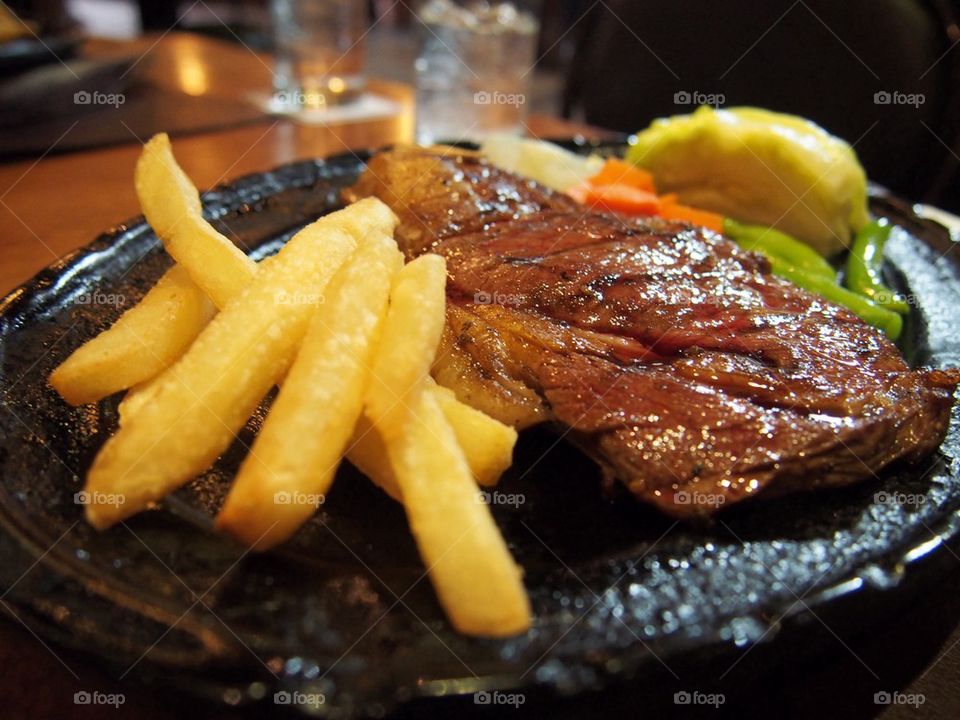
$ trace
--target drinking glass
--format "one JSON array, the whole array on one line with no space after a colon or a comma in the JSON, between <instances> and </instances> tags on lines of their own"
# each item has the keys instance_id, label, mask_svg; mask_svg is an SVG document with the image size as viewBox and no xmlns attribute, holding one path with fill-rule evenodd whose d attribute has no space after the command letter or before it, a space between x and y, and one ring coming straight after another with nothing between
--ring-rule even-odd
<instances>
[{"instance_id":1,"label":"drinking glass","mask_svg":"<svg viewBox=\"0 0 960 720\"><path fill-rule=\"evenodd\" d=\"M271 12L276 53L273 104L285 110L317 110L347 102L359 96L365 85L363 70L363 39L367 23L365 0L271 0Z\"/></svg>"},{"instance_id":2,"label":"drinking glass","mask_svg":"<svg viewBox=\"0 0 960 720\"><path fill-rule=\"evenodd\" d=\"M534 64L538 23L532 14L518 10L512 3L479 3L458 4L448 0L428 0L418 12L421 28L421 49L415 65L416 81L416 136L419 143L428 144L441 140L478 140L492 133L521 133L526 115L529 81Z\"/></svg>"}]
</instances>

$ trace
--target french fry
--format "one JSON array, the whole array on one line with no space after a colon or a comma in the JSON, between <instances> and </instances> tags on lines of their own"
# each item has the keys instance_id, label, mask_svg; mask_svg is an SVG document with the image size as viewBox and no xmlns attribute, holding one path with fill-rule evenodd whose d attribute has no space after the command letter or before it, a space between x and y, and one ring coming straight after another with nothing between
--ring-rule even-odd
<instances>
[{"instance_id":1,"label":"french fry","mask_svg":"<svg viewBox=\"0 0 960 720\"><path fill-rule=\"evenodd\" d=\"M435 397L447 421L453 428L458 443L463 450L474 477L479 485L487 487L495 486L504 472L512 463L513 451L518 435L515 429L458 400L452 390L438 385L431 379L428 383L428 389Z\"/></svg>"},{"instance_id":2,"label":"french fry","mask_svg":"<svg viewBox=\"0 0 960 720\"><path fill-rule=\"evenodd\" d=\"M216 246L220 241L212 242L210 233L195 235L192 242L210 245L206 251L181 257L186 261L195 262L189 271L204 279L204 284L208 287L220 286L232 288L231 292L238 294L246 287L256 274L271 263L276 256L266 258L259 263L240 253L239 260L246 268L232 282L223 275L230 271L220 267L207 265L200 261L206 255L213 255L220 251ZM340 213L338 221L344 231L359 239L371 233L381 232L384 227L394 228L397 221L389 207L375 199L369 198L353 203ZM184 192L185 183L189 186L189 181L175 162L169 150L169 140L165 152L161 140L152 152L160 154L160 160L150 161L160 163L159 169L154 168L150 174L144 174L145 196L151 198L158 192L156 182L166 182L172 192ZM130 390L121 402L119 408L121 425L153 395L158 378L150 382L144 382ZM210 226L210 232L229 243ZM180 201L181 205L190 205L189 197ZM147 147L163 136L157 135L148 143ZM195 196L196 191L190 184L189 188ZM176 180L182 176L183 182Z\"/></svg>"},{"instance_id":3,"label":"french fry","mask_svg":"<svg viewBox=\"0 0 960 720\"><path fill-rule=\"evenodd\" d=\"M136 167L135 182L138 198L147 221L161 239L167 252L186 269L217 306L221 308L248 285L257 271L257 265L228 239L214 229L203 217L199 193L174 158L168 136L162 132L152 137L145 145ZM358 240L370 232L396 222L391 211L385 204L364 201L360 201L365 209L364 213L351 213L343 218L342 229Z\"/></svg>"},{"instance_id":4,"label":"french fry","mask_svg":"<svg viewBox=\"0 0 960 720\"><path fill-rule=\"evenodd\" d=\"M477 483L486 487L495 486L502 474L512 463L512 454L517 438L516 430L457 400L453 392L436 384L431 378L426 378L426 391L434 394L447 421L452 427ZM358 421L346 456L350 462L395 500L401 501L400 490L388 458L385 445L376 428L366 417L361 417Z\"/></svg>"},{"instance_id":5,"label":"french fry","mask_svg":"<svg viewBox=\"0 0 960 720\"><path fill-rule=\"evenodd\" d=\"M177 359L196 337L212 315L208 297L219 307L248 283L255 273L255 264L204 219L198 191L174 160L167 134L158 134L145 145L137 164L135 186L146 219L174 258L185 263L173 267L138 304L126 312L116 324L80 348L50 375L50 384L72 405L94 402L106 396L149 380ZM216 272L210 272L213 263L218 263Z\"/></svg>"},{"instance_id":6,"label":"french fry","mask_svg":"<svg viewBox=\"0 0 960 720\"><path fill-rule=\"evenodd\" d=\"M366 403L365 414L387 441L389 433L401 431L400 419L406 412L404 396L421 383L425 383L440 339L444 322L445 292L445 261L441 256L429 254L420 256L405 266L397 276L390 294L390 307L380 343L381 348L389 347L391 352L378 352L374 361L371 386Z\"/></svg>"},{"instance_id":7,"label":"french fry","mask_svg":"<svg viewBox=\"0 0 960 720\"><path fill-rule=\"evenodd\" d=\"M216 526L261 551L288 539L310 517L327 492L362 409L377 335L386 312L392 278L404 263L394 240L382 234L368 236L330 283L324 304L318 308L295 360L235 480L216 521Z\"/></svg>"},{"instance_id":8,"label":"french fry","mask_svg":"<svg viewBox=\"0 0 960 720\"><path fill-rule=\"evenodd\" d=\"M462 451L450 426L440 409L435 394L420 389L414 411L408 414L401 431L388 442L389 455L401 490L405 511L420 553L442 606L455 629L469 636L504 637L522 633L530 627L531 609L522 581L522 572L513 559L487 505L482 502Z\"/></svg>"},{"instance_id":9,"label":"french fry","mask_svg":"<svg viewBox=\"0 0 960 720\"><path fill-rule=\"evenodd\" d=\"M398 274L373 368L374 379L367 392L366 413L386 448L413 535L444 610L456 630L471 635L501 637L523 632L530 626L530 609L519 569L513 560L487 506L480 501L468 462L428 383L429 368L441 334L444 316L444 262L436 256L425 255L410 263Z\"/></svg>"},{"instance_id":10,"label":"french fry","mask_svg":"<svg viewBox=\"0 0 960 720\"><path fill-rule=\"evenodd\" d=\"M354 430L354 434L348 446L346 458L369 479L396 501L402 502L400 490L387 453L387 449L380 434L370 421L365 415L360 415Z\"/></svg>"},{"instance_id":11,"label":"french fry","mask_svg":"<svg viewBox=\"0 0 960 720\"><path fill-rule=\"evenodd\" d=\"M137 384L131 386L118 405L119 425L124 425L128 418L137 412L137 409L147 403L161 384L159 376L155 375ZM258 272L269 265L276 256L270 256L256 263ZM181 272L185 273L181 266L174 266L181 268Z\"/></svg>"},{"instance_id":12,"label":"french fry","mask_svg":"<svg viewBox=\"0 0 960 720\"><path fill-rule=\"evenodd\" d=\"M192 278L218 307L222 308L250 282L256 271L256 264L228 239L214 229L202 216L202 207L198 191L176 162L167 135L161 133L154 136L146 143L138 160L135 172L135 188L144 215L170 255L189 272Z\"/></svg>"},{"instance_id":13,"label":"french fry","mask_svg":"<svg viewBox=\"0 0 960 720\"><path fill-rule=\"evenodd\" d=\"M450 390L440 387L428 378L429 389L436 393L444 414L452 425L478 483L484 486L495 485L501 474L510 466L517 433L512 428L457 400ZM401 499L382 440L367 419L361 416L353 437L348 446L348 459L364 474L396 500ZM160 383L157 379L131 388L119 405L120 424L124 425L137 409L148 403ZM353 226L358 233L366 231L367 223L354 221ZM369 223L371 216L365 209L362 217ZM259 263L260 268L270 262L270 257Z\"/></svg>"},{"instance_id":14,"label":"french fry","mask_svg":"<svg viewBox=\"0 0 960 720\"><path fill-rule=\"evenodd\" d=\"M147 380L161 372L179 358L213 316L215 309L206 296L182 268L175 266L166 272L138 303L125 312L112 326L78 348L51 373L49 380L52 387L71 405L95 402L114 393Z\"/></svg>"},{"instance_id":15,"label":"french fry","mask_svg":"<svg viewBox=\"0 0 960 720\"><path fill-rule=\"evenodd\" d=\"M85 507L88 522L102 529L139 511L207 468L229 444L271 386L284 376L302 340L324 286L356 246L354 238L342 229L342 218L364 210L356 205L326 216L297 233L246 290L223 308L178 362L164 372L148 402L141 405L102 448L89 472L86 488L93 502ZM122 503L98 504L94 499L104 496L122 497ZM393 222L380 232L392 234Z\"/></svg>"}]
</instances>

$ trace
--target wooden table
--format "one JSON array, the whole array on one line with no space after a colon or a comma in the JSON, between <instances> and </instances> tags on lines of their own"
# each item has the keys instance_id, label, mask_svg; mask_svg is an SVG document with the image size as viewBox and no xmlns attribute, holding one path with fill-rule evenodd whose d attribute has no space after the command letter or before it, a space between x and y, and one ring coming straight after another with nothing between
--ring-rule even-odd
<instances>
[{"instance_id":1,"label":"wooden table","mask_svg":"<svg viewBox=\"0 0 960 720\"><path fill-rule=\"evenodd\" d=\"M133 170L141 145L131 131L129 144L77 153L57 154L54 147L46 157L0 165L0 292L5 293L63 255L91 241L102 231L140 213L133 187ZM403 110L396 117L331 126L304 126L278 117L221 131L174 137L174 151L181 165L199 188L207 188L247 173L266 170L291 161L412 140L414 129L414 101L411 87L373 79L370 89L397 102ZM133 43L94 42L87 45L87 54L98 58L142 53L143 73L150 82L189 94L234 97L257 91L268 93L271 86L269 60L235 45L188 34L171 33L161 39L145 38ZM571 135L585 128L555 118L531 117L528 124L533 135Z\"/></svg>"},{"instance_id":2,"label":"wooden table","mask_svg":"<svg viewBox=\"0 0 960 720\"><path fill-rule=\"evenodd\" d=\"M786 718L824 717L866 718L881 714L887 720L917 717L960 718L960 632L960 583L954 574L887 627L868 637L846 637L830 655L785 670L754 685L722 688L729 696L727 710L712 716L753 717L758 713ZM140 143L131 135L131 143L114 147L0 165L0 292L7 292L56 259L85 244L108 227L139 214L131 179ZM169 720L186 715L198 717L208 711L191 700L166 694L159 697L131 682L118 683L79 655L48 647L10 618L0 624L0 716L7 718L138 718L142 720ZM307 127L272 118L239 127L173 138L176 156L197 185L203 189L243 174L268 169L285 162L412 139L414 102L410 87L374 81L371 88L401 104L402 112L394 118L329 127ZM151 81L187 93L233 96L252 88L265 91L271 86L268 61L236 46L175 32L160 39L148 37L133 44L91 43L86 52L101 57L140 52ZM632 696L628 687L593 698L566 701L548 709L509 710L510 717L538 717L545 713L558 718L639 716L650 698ZM844 696L861 697L873 684L853 654L881 670L884 689L924 693L927 702L919 711L903 706L884 709L845 701ZM531 117L530 133L544 137L590 133L595 130L549 117ZM73 705L73 693L82 690L124 693L126 703L120 709ZM665 716L686 717L682 707L663 710ZM482 708L468 717L493 717L491 709ZM222 710L215 717L235 717L234 713ZM426 716L410 710L404 717Z\"/></svg>"}]
</instances>

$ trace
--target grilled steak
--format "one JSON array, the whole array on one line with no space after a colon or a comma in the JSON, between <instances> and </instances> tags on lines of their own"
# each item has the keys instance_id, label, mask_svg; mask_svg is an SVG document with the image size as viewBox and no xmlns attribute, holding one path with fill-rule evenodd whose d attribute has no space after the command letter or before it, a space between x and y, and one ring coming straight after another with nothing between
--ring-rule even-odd
<instances>
[{"instance_id":1,"label":"grilled steak","mask_svg":"<svg viewBox=\"0 0 960 720\"><path fill-rule=\"evenodd\" d=\"M608 480L619 479L638 497L677 517L702 516L747 497L846 484L867 478L895 460L921 458L942 443L960 372L909 369L894 344L849 312L772 275L764 257L744 251L721 235L680 223L588 212L565 196L496 169L472 154L434 152L411 148L379 153L347 196L351 199L373 195L390 205L401 219L397 238L408 257L429 251L446 256L449 271L447 325L434 376L465 400L517 428L551 420L601 465Z\"/></svg>"}]
</instances>

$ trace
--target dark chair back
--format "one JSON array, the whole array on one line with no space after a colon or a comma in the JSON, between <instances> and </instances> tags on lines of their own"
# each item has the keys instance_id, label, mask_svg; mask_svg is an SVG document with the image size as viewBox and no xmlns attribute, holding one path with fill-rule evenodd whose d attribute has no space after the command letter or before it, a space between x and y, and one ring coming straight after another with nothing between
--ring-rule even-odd
<instances>
[{"instance_id":1,"label":"dark chair back","mask_svg":"<svg viewBox=\"0 0 960 720\"><path fill-rule=\"evenodd\" d=\"M564 97L564 114L580 113L588 123L633 132L657 117L691 112L698 102L759 106L808 117L853 144L872 179L910 197L960 207L956 176L960 158L960 46L954 4L945 0L723 0L612 0L596 4L580 24L581 33Z\"/></svg>"}]
</instances>

